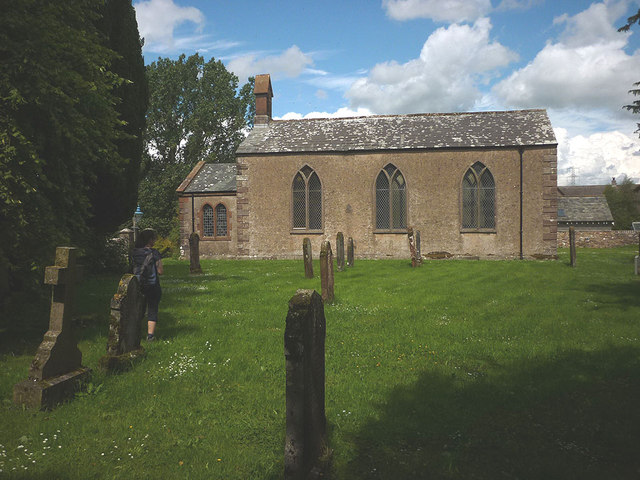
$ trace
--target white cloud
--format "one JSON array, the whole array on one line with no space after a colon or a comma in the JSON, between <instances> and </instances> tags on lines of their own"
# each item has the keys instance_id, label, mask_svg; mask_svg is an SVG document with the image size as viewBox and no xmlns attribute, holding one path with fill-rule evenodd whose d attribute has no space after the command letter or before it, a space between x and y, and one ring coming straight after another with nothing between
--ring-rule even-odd
<instances>
[{"instance_id":1,"label":"white cloud","mask_svg":"<svg viewBox=\"0 0 640 480\"><path fill-rule=\"evenodd\" d=\"M591 5L588 9L572 17L564 15L555 19L555 24L566 25L558 41L548 43L528 65L512 74L494 87L493 93L509 107L573 108L579 110L602 109L619 118L628 118L620 106L630 102L628 91L637 79L637 73L640 69L640 53L628 55L625 50L629 34L617 33L614 23L625 12L624 3L605 2Z\"/></svg>"},{"instance_id":2,"label":"white cloud","mask_svg":"<svg viewBox=\"0 0 640 480\"><path fill-rule=\"evenodd\" d=\"M382 5L386 11L388 16L396 20L406 20L418 18L427 18L437 21L451 23L469 21L474 21L488 14L491 10L491 4L490 0L383 0Z\"/></svg>"},{"instance_id":3,"label":"white cloud","mask_svg":"<svg viewBox=\"0 0 640 480\"><path fill-rule=\"evenodd\" d=\"M280 77L296 77L305 71L308 65L313 65L313 61L310 55L304 53L295 45L294 45L279 55L266 56L258 59L256 54L252 54L236 57L229 62L227 68L238 76L241 80L259 74L267 73L271 74L272 79Z\"/></svg>"},{"instance_id":4,"label":"white cloud","mask_svg":"<svg viewBox=\"0 0 640 480\"><path fill-rule=\"evenodd\" d=\"M610 183L612 177L620 178L624 174L633 179L637 182L640 178L640 140L636 137L630 137L618 131L595 133L588 136L579 135L570 136L565 128L554 128L558 143L558 185L565 185L570 183L571 168L573 166L577 184L603 184Z\"/></svg>"},{"instance_id":5,"label":"white cloud","mask_svg":"<svg viewBox=\"0 0 640 480\"><path fill-rule=\"evenodd\" d=\"M197 31L201 30L204 24L205 20L204 14L198 9L194 7L181 7L175 4L173 0L144 0L134 4L140 34L145 40L145 50L158 51L164 52L175 49L174 30L177 26L187 22L191 22L197 25Z\"/></svg>"},{"instance_id":6,"label":"white cloud","mask_svg":"<svg viewBox=\"0 0 640 480\"><path fill-rule=\"evenodd\" d=\"M491 42L489 36L491 24L488 18L481 18L472 25L454 25L437 29L426 41L418 58L402 64L393 61L377 64L370 72L368 77L358 79L346 93L353 107L365 107L377 113L405 113L470 110L481 97L475 82L485 80L496 74L498 69L517 59L517 55L506 47L497 42Z\"/></svg>"},{"instance_id":7,"label":"white cloud","mask_svg":"<svg viewBox=\"0 0 640 480\"><path fill-rule=\"evenodd\" d=\"M355 110L343 107L332 113L326 112L311 112L303 116L302 114L294 112L289 112L281 117L273 117L277 120L297 120L302 119L325 118L336 118L355 117L368 116L373 115L371 111L365 108L359 108Z\"/></svg>"}]
</instances>

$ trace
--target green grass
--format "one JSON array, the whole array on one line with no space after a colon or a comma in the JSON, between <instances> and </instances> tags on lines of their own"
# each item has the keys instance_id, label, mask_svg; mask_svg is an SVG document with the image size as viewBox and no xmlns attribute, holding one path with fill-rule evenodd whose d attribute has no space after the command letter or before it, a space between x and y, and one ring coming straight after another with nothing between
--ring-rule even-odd
<instances>
[{"instance_id":1,"label":"green grass","mask_svg":"<svg viewBox=\"0 0 640 480\"><path fill-rule=\"evenodd\" d=\"M336 303L326 306L326 406L334 478L343 479L501 479L638 478L640 433L640 281L633 274L634 247L602 250L578 250L578 267L570 269L565 249L557 262L482 261L428 261L420 269L411 269L407 261L356 261L355 267L335 274ZM88 392L50 412L25 411L11 402L13 385L24 379L40 337L4 339L0 353L0 477L50 479L129 478L282 479L285 416L283 335L288 301L299 287L320 289L319 264L315 264L316 278L305 279L302 261L201 261L205 275L189 276L186 262L166 261L157 343L144 345L149 355L130 371L109 377L95 371L106 346L109 299L117 289L117 276L90 277L83 283L77 303L83 364L95 369Z\"/></svg>"}]
</instances>

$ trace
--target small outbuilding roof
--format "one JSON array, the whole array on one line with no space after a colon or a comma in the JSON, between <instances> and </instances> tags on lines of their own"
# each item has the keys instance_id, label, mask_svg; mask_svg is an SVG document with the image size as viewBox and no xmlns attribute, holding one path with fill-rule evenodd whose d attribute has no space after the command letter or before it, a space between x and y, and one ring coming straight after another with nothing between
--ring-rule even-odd
<instances>
[{"instance_id":1,"label":"small outbuilding roof","mask_svg":"<svg viewBox=\"0 0 640 480\"><path fill-rule=\"evenodd\" d=\"M199 162L178 188L176 192L189 194L196 193L215 193L236 192L236 163L211 163Z\"/></svg>"},{"instance_id":2,"label":"small outbuilding roof","mask_svg":"<svg viewBox=\"0 0 640 480\"><path fill-rule=\"evenodd\" d=\"M571 222L613 222L613 218L605 197L601 196L597 197L558 197L558 223Z\"/></svg>"},{"instance_id":3,"label":"small outbuilding roof","mask_svg":"<svg viewBox=\"0 0 640 480\"><path fill-rule=\"evenodd\" d=\"M339 152L425 149L556 145L557 141L545 109L531 110L434 114L420 114L321 119L286 120L272 120L265 124L255 125L236 152L240 156L244 155L295 152Z\"/></svg>"}]
</instances>

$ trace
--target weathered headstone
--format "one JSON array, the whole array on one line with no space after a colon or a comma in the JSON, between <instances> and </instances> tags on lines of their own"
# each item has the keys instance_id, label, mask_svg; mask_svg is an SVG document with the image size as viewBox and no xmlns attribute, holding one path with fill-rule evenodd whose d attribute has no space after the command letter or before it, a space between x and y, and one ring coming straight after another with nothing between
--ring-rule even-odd
<instances>
[{"instance_id":1,"label":"weathered headstone","mask_svg":"<svg viewBox=\"0 0 640 480\"><path fill-rule=\"evenodd\" d=\"M90 369L81 366L82 356L72 330L72 306L75 290L75 285L81 275L81 268L76 265L77 247L57 247L56 252L55 265L46 267L45 272L45 284L52 285L52 294L49 329L45 334L29 370L28 379L14 386L14 403L25 405L31 408L50 408L73 396L90 374Z\"/></svg>"},{"instance_id":2,"label":"weathered headstone","mask_svg":"<svg viewBox=\"0 0 640 480\"><path fill-rule=\"evenodd\" d=\"M327 443L325 407L325 346L326 324L322 299L315 290L298 290L289 302L284 339L284 346L286 365L286 435L284 457L284 480L300 480L312 478L320 478L328 463L329 452Z\"/></svg>"},{"instance_id":3,"label":"weathered headstone","mask_svg":"<svg viewBox=\"0 0 640 480\"><path fill-rule=\"evenodd\" d=\"M640 256L636 255L634 259L635 271L635 275L640 275Z\"/></svg>"},{"instance_id":4,"label":"weathered headstone","mask_svg":"<svg viewBox=\"0 0 640 480\"><path fill-rule=\"evenodd\" d=\"M422 265L423 261L421 253L421 237L420 232L418 229L415 233L417 255L419 263Z\"/></svg>"},{"instance_id":5,"label":"weathered headstone","mask_svg":"<svg viewBox=\"0 0 640 480\"><path fill-rule=\"evenodd\" d=\"M575 230L573 226L572 226L570 227L569 228L569 232L570 254L570 266L575 268L576 264L576 249Z\"/></svg>"},{"instance_id":6,"label":"weathered headstone","mask_svg":"<svg viewBox=\"0 0 640 480\"><path fill-rule=\"evenodd\" d=\"M331 303L334 299L334 281L333 260L333 256L330 242L327 240L322 243L320 255L321 286L322 298L325 303Z\"/></svg>"},{"instance_id":7,"label":"weathered headstone","mask_svg":"<svg viewBox=\"0 0 640 480\"><path fill-rule=\"evenodd\" d=\"M336 238L336 253L337 271L344 271L345 265L344 237L342 232L338 232Z\"/></svg>"},{"instance_id":8,"label":"weathered headstone","mask_svg":"<svg viewBox=\"0 0 640 480\"><path fill-rule=\"evenodd\" d=\"M144 356L145 351L140 342L144 314L146 305L146 301L135 275L125 274L120 280L117 291L111 301L111 308L108 339L107 344L107 354L99 359L99 367L103 370L110 372L124 370L130 367L136 359Z\"/></svg>"},{"instance_id":9,"label":"weathered headstone","mask_svg":"<svg viewBox=\"0 0 640 480\"><path fill-rule=\"evenodd\" d=\"M196 232L192 232L189 237L190 264L190 274L198 274L202 273L199 258L199 236Z\"/></svg>"},{"instance_id":10,"label":"weathered headstone","mask_svg":"<svg viewBox=\"0 0 640 480\"><path fill-rule=\"evenodd\" d=\"M303 243L303 256L305 272L305 278L313 278L314 274L313 274L312 251L311 246L311 242L309 238L304 238Z\"/></svg>"},{"instance_id":11,"label":"weathered headstone","mask_svg":"<svg viewBox=\"0 0 640 480\"><path fill-rule=\"evenodd\" d=\"M408 227L408 236L409 246L411 258L411 266L415 268L416 267L420 266L421 263L417 245L416 235L412 227Z\"/></svg>"},{"instance_id":12,"label":"weathered headstone","mask_svg":"<svg viewBox=\"0 0 640 480\"><path fill-rule=\"evenodd\" d=\"M348 237L347 256L347 266L352 267L354 266L354 252L355 248L354 241L352 237Z\"/></svg>"}]
</instances>

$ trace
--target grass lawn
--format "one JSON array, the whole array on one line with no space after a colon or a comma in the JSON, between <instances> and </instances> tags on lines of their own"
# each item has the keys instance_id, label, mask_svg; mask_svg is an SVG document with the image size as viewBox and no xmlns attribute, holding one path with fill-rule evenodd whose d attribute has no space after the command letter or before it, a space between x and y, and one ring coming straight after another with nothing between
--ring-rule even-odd
<instances>
[{"instance_id":1,"label":"grass lawn","mask_svg":"<svg viewBox=\"0 0 640 480\"><path fill-rule=\"evenodd\" d=\"M324 307L327 321L326 358L326 404L334 479L638 479L640 472L640 280L633 275L634 247L598 250L578 249L578 267L569 268L567 250L560 250L560 261L427 261L421 268L411 269L408 261L356 259L355 267L335 274L336 302ZM110 298L116 291L118 276L97 276L84 281L77 302L79 344L85 365L95 370L87 392L50 412L25 411L11 402L13 385L24 379L41 335L4 340L0 356L0 478L59 479L123 478L282 479L285 417L283 336L288 301L299 287L320 289L319 264L314 263L315 279L304 279L303 261L201 261L205 275L189 276L188 263L168 260L165 264L157 343L144 344L149 355L128 372L108 377L96 371L98 360L105 352Z\"/></svg>"}]
</instances>

